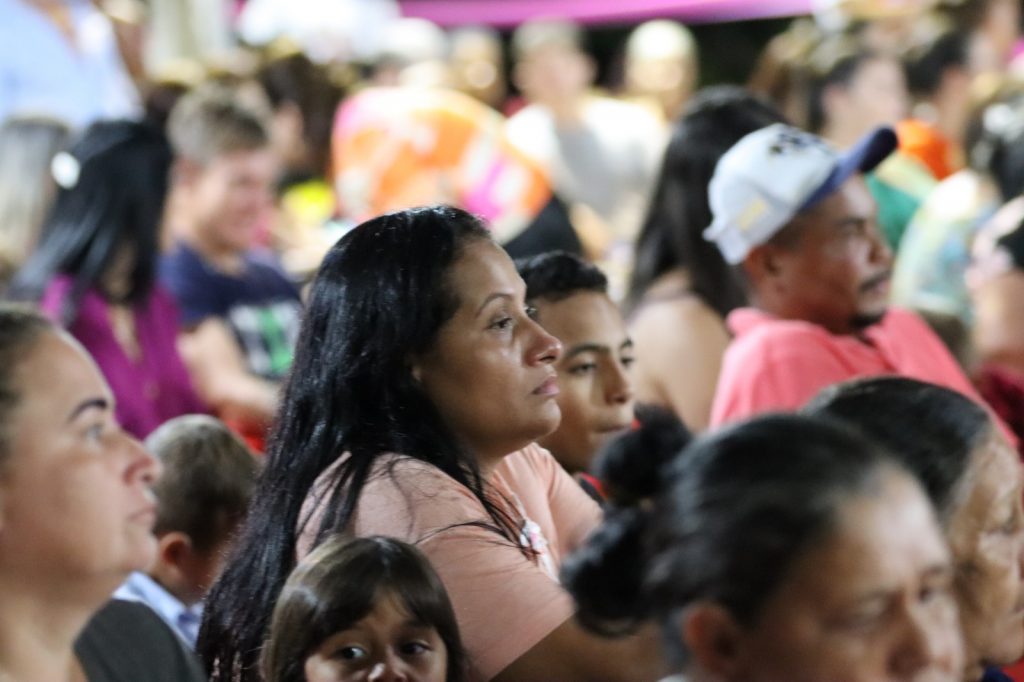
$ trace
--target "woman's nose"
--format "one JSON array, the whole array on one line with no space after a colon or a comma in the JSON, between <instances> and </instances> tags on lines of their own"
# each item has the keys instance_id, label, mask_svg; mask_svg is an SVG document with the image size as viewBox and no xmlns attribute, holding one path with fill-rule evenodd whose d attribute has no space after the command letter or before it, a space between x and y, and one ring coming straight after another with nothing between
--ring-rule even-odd
<instances>
[{"instance_id":1,"label":"woman's nose","mask_svg":"<svg viewBox=\"0 0 1024 682\"><path fill-rule=\"evenodd\" d=\"M533 331L535 336L530 343L528 359L529 364L553 364L560 356L562 352L562 344L558 339L546 331L540 324L535 321L531 320L530 323L533 327Z\"/></svg>"},{"instance_id":2,"label":"woman's nose","mask_svg":"<svg viewBox=\"0 0 1024 682\"><path fill-rule=\"evenodd\" d=\"M162 475L163 467L160 461L145 449L141 442L129 434L123 434L125 441L124 447L130 452L130 458L126 474L129 481L133 482L137 479L150 488Z\"/></svg>"}]
</instances>

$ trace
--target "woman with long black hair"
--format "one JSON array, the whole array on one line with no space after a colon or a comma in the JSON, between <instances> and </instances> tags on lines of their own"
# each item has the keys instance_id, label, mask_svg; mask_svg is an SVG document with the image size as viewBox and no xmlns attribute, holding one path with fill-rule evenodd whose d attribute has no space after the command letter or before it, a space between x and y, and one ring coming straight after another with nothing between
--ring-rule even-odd
<instances>
[{"instance_id":1,"label":"woman with long black hair","mask_svg":"<svg viewBox=\"0 0 1024 682\"><path fill-rule=\"evenodd\" d=\"M258 661L275 600L296 560L332 532L393 537L415 544L427 555L449 592L467 650L470 680L654 680L662 669L651 637L612 642L585 633L574 621L571 601L556 579L561 560L600 520L600 510L548 454L532 443L556 428L559 418L554 363L562 349L533 319L525 303L525 287L512 262L477 218L455 208L433 207L387 214L357 226L330 250L314 280L293 366L270 443L267 466L229 566L208 599L198 648L216 680L258 680Z\"/></svg>"},{"instance_id":2,"label":"woman with long black hair","mask_svg":"<svg viewBox=\"0 0 1024 682\"><path fill-rule=\"evenodd\" d=\"M160 249L164 206L173 156L168 142L160 131L145 124L127 121L106 121L93 124L76 139L69 150L54 157L53 172L58 190L53 208L45 222L39 244L14 279L11 296L37 302L45 313L64 327L91 353L115 393L118 422L129 432L142 439L169 418L207 410L193 391L190 377L177 350L178 308L171 295L155 282L156 265Z\"/></svg>"}]
</instances>

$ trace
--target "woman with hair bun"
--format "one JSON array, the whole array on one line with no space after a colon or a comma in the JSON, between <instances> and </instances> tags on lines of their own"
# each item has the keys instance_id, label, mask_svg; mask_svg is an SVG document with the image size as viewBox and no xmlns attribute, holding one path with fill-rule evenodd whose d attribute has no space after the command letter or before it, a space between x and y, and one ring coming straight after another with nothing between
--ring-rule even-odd
<instances>
[{"instance_id":1,"label":"woman with hair bun","mask_svg":"<svg viewBox=\"0 0 1024 682\"><path fill-rule=\"evenodd\" d=\"M579 618L587 626L602 633L623 633L650 619L662 625L667 653L689 682L951 682L959 679L963 660L949 555L933 511L920 485L879 447L834 422L802 416L776 414L741 423L695 441L656 476L632 476L650 487L646 490L612 489L639 502L612 511L602 528L563 568L563 581L577 600Z\"/></svg>"}]
</instances>

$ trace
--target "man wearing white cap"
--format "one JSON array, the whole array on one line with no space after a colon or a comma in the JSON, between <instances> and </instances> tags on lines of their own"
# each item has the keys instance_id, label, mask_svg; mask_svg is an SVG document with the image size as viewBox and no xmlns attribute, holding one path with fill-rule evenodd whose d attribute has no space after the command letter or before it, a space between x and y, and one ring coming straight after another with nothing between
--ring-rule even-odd
<instances>
[{"instance_id":1,"label":"man wearing white cap","mask_svg":"<svg viewBox=\"0 0 1024 682\"><path fill-rule=\"evenodd\" d=\"M876 129L845 153L839 153L818 137L778 123L745 136L721 158L708 188L714 220L704 237L716 243L727 261L739 267L747 284L752 307L735 310L727 320L734 339L726 353L712 409L711 423L715 425L767 411L797 409L826 385L860 376L898 374L947 386L980 401L960 367L930 328L911 312L887 307L892 256L878 228L875 204L861 174L871 171L897 147L896 135L888 128Z\"/></svg>"}]
</instances>

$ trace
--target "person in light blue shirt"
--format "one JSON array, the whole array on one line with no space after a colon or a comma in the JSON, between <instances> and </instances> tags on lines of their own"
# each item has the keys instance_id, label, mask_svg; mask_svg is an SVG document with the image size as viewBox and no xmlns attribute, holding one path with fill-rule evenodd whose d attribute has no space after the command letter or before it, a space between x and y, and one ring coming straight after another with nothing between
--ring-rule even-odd
<instances>
[{"instance_id":1,"label":"person in light blue shirt","mask_svg":"<svg viewBox=\"0 0 1024 682\"><path fill-rule=\"evenodd\" d=\"M114 594L114 598L144 603L159 615L189 646L194 648L201 620L203 597L220 572L228 541L248 507L258 472L258 463L246 446L217 419L203 415L188 415L170 420L151 434L145 445L163 464L164 474L153 489L157 499L157 518L154 529L158 542L157 560L147 572L134 572Z\"/></svg>"},{"instance_id":2,"label":"person in light blue shirt","mask_svg":"<svg viewBox=\"0 0 1024 682\"><path fill-rule=\"evenodd\" d=\"M61 0L45 2L38 0L0 0L0 95L0 123L15 114L45 115L60 119L76 130L98 119L135 118L141 114L140 98L122 59L111 22L90 0Z\"/></svg>"},{"instance_id":3,"label":"person in light blue shirt","mask_svg":"<svg viewBox=\"0 0 1024 682\"><path fill-rule=\"evenodd\" d=\"M134 572L128 579L114 594L114 598L129 601L141 602L158 614L190 647L194 649L202 614L202 603L185 604L147 574L142 572Z\"/></svg>"}]
</instances>

